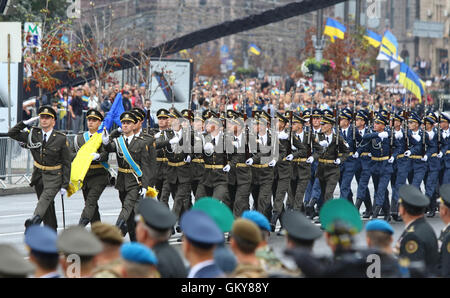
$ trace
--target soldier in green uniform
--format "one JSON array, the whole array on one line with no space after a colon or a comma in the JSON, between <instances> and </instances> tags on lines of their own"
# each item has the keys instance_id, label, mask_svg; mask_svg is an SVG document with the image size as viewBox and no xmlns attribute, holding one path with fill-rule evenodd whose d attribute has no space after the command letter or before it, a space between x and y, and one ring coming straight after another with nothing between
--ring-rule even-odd
<instances>
[{"instance_id":1,"label":"soldier in green uniform","mask_svg":"<svg viewBox=\"0 0 450 298\"><path fill-rule=\"evenodd\" d=\"M98 207L98 200L109 182L109 175L108 170L109 166L107 163L109 154L105 149L104 145L102 143L97 151L98 152L92 154L93 160L83 182L82 191L85 202L85 206L80 217L79 225L83 226L101 220ZM93 134L97 132L100 125L104 118L100 112L94 109L90 109L87 113L87 121L88 131L75 136L72 148L73 158L75 158L76 154L81 147L91 138ZM105 142L107 143L107 136L103 136L106 138Z\"/></svg>"},{"instance_id":2,"label":"soldier in green uniform","mask_svg":"<svg viewBox=\"0 0 450 298\"><path fill-rule=\"evenodd\" d=\"M277 162L274 152L274 141L269 130L270 124L270 117L268 113L264 111L255 114L254 120L256 125L253 126L253 131L256 136L256 152L253 157L249 158L246 162L247 165L252 165L252 195L254 202L253 208L263 214L268 218L271 218L271 204L272 186L274 173L274 169L273 169Z\"/></svg>"},{"instance_id":3,"label":"soldier in green uniform","mask_svg":"<svg viewBox=\"0 0 450 298\"><path fill-rule=\"evenodd\" d=\"M106 146L107 151L116 153L119 170L116 185L122 205L122 209L117 219L116 224L125 236L128 231L131 242L136 240L135 230L134 211L136 204L142 196L144 196L150 183L151 171L148 161L148 146L144 138L135 136L133 132L134 126L138 121L133 112L123 112L120 117L122 125L122 132L121 136L115 139Z\"/></svg>"},{"instance_id":4,"label":"soldier in green uniform","mask_svg":"<svg viewBox=\"0 0 450 298\"><path fill-rule=\"evenodd\" d=\"M440 244L440 277L450 277L450 184L445 184L440 187L441 200L440 207L440 215L441 219L445 225L445 227L442 231L439 237L438 241Z\"/></svg>"},{"instance_id":5,"label":"soldier in green uniform","mask_svg":"<svg viewBox=\"0 0 450 298\"><path fill-rule=\"evenodd\" d=\"M15 140L26 144L26 147L30 150L34 160L34 167L32 176L30 186L34 186L38 197L38 202L32 218L26 220L25 227L35 224L39 224L43 221L45 225L49 226L56 230L57 228L57 222L54 204L54 199L59 191L62 196L66 194L70 179L71 159L71 155L68 141L66 136L61 132L54 130L56 118L56 113L51 106L44 105L38 109L39 116L25 121L21 121L8 131L8 136ZM29 132L22 130L39 118L40 122L40 127L32 127Z\"/></svg>"},{"instance_id":6,"label":"soldier in green uniform","mask_svg":"<svg viewBox=\"0 0 450 298\"><path fill-rule=\"evenodd\" d=\"M316 140L323 149L319 152L319 163L316 174L319 180L321 190L324 202L333 198L333 194L340 177L340 170L339 165L346 160L349 154L349 146L339 133L340 132L334 133L332 129L335 122L332 114L329 110L325 110L322 119L322 130L318 135L318 139ZM336 142L336 138L338 138L338 142Z\"/></svg>"},{"instance_id":7,"label":"soldier in green uniform","mask_svg":"<svg viewBox=\"0 0 450 298\"><path fill-rule=\"evenodd\" d=\"M274 168L274 179L272 187L273 201L273 208L270 222L273 233L275 230L276 224L284 208L284 200L289 188L290 178L292 175L291 161L293 160L292 147L291 149L292 143L289 134L285 132L286 124L290 121L281 114L277 112L278 124L278 154L279 152L278 161Z\"/></svg>"},{"instance_id":8,"label":"soldier in green uniform","mask_svg":"<svg viewBox=\"0 0 450 298\"><path fill-rule=\"evenodd\" d=\"M200 114L196 114L194 117L192 135L193 133L193 158L191 162L191 176L192 174L191 188L194 198L197 191L198 186L203 177L205 169L204 166L202 142L204 127L204 122L206 118L205 112L204 115Z\"/></svg>"},{"instance_id":9,"label":"soldier in green uniform","mask_svg":"<svg viewBox=\"0 0 450 298\"><path fill-rule=\"evenodd\" d=\"M251 167L245 163L251 156L251 151L247 139L248 132L245 125L243 117L240 113L228 109L227 114L229 120L227 126L229 131L230 141L226 143L228 144L227 150L230 160L231 169L228 176L228 182L230 194L230 199L233 203L233 214L236 218L241 216L242 213L250 208L249 203L250 191L252 179L252 174Z\"/></svg>"},{"instance_id":10,"label":"soldier in green uniform","mask_svg":"<svg viewBox=\"0 0 450 298\"><path fill-rule=\"evenodd\" d=\"M213 112L211 112L212 117L206 121L206 134L203 135L203 157L205 164L205 169L204 174L196 194L196 200L206 196L211 196L220 200L230 206L228 190L228 173L231 167L228 163L228 157L225 149L224 134L221 130L222 125L218 115Z\"/></svg>"},{"instance_id":11,"label":"soldier in green uniform","mask_svg":"<svg viewBox=\"0 0 450 298\"><path fill-rule=\"evenodd\" d=\"M419 267L421 264L425 275L436 274L439 260L438 245L437 239L433 229L429 223L425 220L424 214L429 204L429 198L424 195L418 188L412 185L407 184L400 186L399 193L399 213L403 220L406 226L395 247L400 259L404 259L409 263L417 263Z\"/></svg>"}]
</instances>

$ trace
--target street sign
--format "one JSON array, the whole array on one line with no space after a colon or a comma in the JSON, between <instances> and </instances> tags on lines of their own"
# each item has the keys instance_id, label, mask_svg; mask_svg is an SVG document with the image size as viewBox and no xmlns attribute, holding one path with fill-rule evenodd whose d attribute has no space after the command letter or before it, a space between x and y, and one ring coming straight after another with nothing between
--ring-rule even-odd
<instances>
[{"instance_id":1,"label":"street sign","mask_svg":"<svg viewBox=\"0 0 450 298\"><path fill-rule=\"evenodd\" d=\"M444 35L444 24L442 23L437 22L415 21L413 27L413 36L419 37L436 38L442 39Z\"/></svg>"},{"instance_id":2,"label":"street sign","mask_svg":"<svg viewBox=\"0 0 450 298\"><path fill-rule=\"evenodd\" d=\"M31 22L25 22L24 25L23 46L26 48L37 48L39 52L41 48L42 30L42 26L40 22L33 23Z\"/></svg>"}]
</instances>

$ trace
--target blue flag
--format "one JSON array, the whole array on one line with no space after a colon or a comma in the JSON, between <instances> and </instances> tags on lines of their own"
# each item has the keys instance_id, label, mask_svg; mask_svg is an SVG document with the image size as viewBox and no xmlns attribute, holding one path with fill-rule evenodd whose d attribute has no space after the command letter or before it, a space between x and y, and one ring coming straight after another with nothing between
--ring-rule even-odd
<instances>
[{"instance_id":1,"label":"blue flag","mask_svg":"<svg viewBox=\"0 0 450 298\"><path fill-rule=\"evenodd\" d=\"M120 116L125 110L124 109L122 99L122 94L119 92L116 96L114 100L114 102L110 110L107 114L104 120L100 126L98 131L101 132L105 127L108 132L112 128L113 124L114 123L119 126L121 127Z\"/></svg>"}]
</instances>

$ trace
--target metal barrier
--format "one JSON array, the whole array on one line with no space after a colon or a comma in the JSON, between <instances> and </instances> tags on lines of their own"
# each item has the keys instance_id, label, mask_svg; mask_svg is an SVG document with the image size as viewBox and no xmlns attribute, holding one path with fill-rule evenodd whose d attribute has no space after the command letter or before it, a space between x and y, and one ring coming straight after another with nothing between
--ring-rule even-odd
<instances>
[{"instance_id":1,"label":"metal barrier","mask_svg":"<svg viewBox=\"0 0 450 298\"><path fill-rule=\"evenodd\" d=\"M33 158L29 149L21 147L19 142L7 137L0 137L0 188L8 189L8 185L15 185L25 182L31 183L31 177L33 170ZM117 173L117 162L115 153L110 153L108 161L112 169L113 173ZM72 147L75 134L67 135L71 147Z\"/></svg>"}]
</instances>

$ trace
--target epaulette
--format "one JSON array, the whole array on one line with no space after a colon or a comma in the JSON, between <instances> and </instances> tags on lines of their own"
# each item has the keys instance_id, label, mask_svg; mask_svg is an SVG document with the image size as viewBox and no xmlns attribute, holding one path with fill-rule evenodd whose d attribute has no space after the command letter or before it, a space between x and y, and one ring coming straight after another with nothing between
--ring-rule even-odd
<instances>
[{"instance_id":1,"label":"epaulette","mask_svg":"<svg viewBox=\"0 0 450 298\"><path fill-rule=\"evenodd\" d=\"M144 140L145 139L141 136L134 136L138 139Z\"/></svg>"},{"instance_id":2,"label":"epaulette","mask_svg":"<svg viewBox=\"0 0 450 298\"><path fill-rule=\"evenodd\" d=\"M30 128L34 129L38 129L41 130L43 129L37 126L33 126Z\"/></svg>"},{"instance_id":3,"label":"epaulette","mask_svg":"<svg viewBox=\"0 0 450 298\"><path fill-rule=\"evenodd\" d=\"M65 138L66 136L66 134L60 131L55 130L54 132L64 136Z\"/></svg>"},{"instance_id":4,"label":"epaulette","mask_svg":"<svg viewBox=\"0 0 450 298\"><path fill-rule=\"evenodd\" d=\"M410 233L414 232L414 226L410 226L412 227L409 227L407 231L405 232Z\"/></svg>"}]
</instances>

